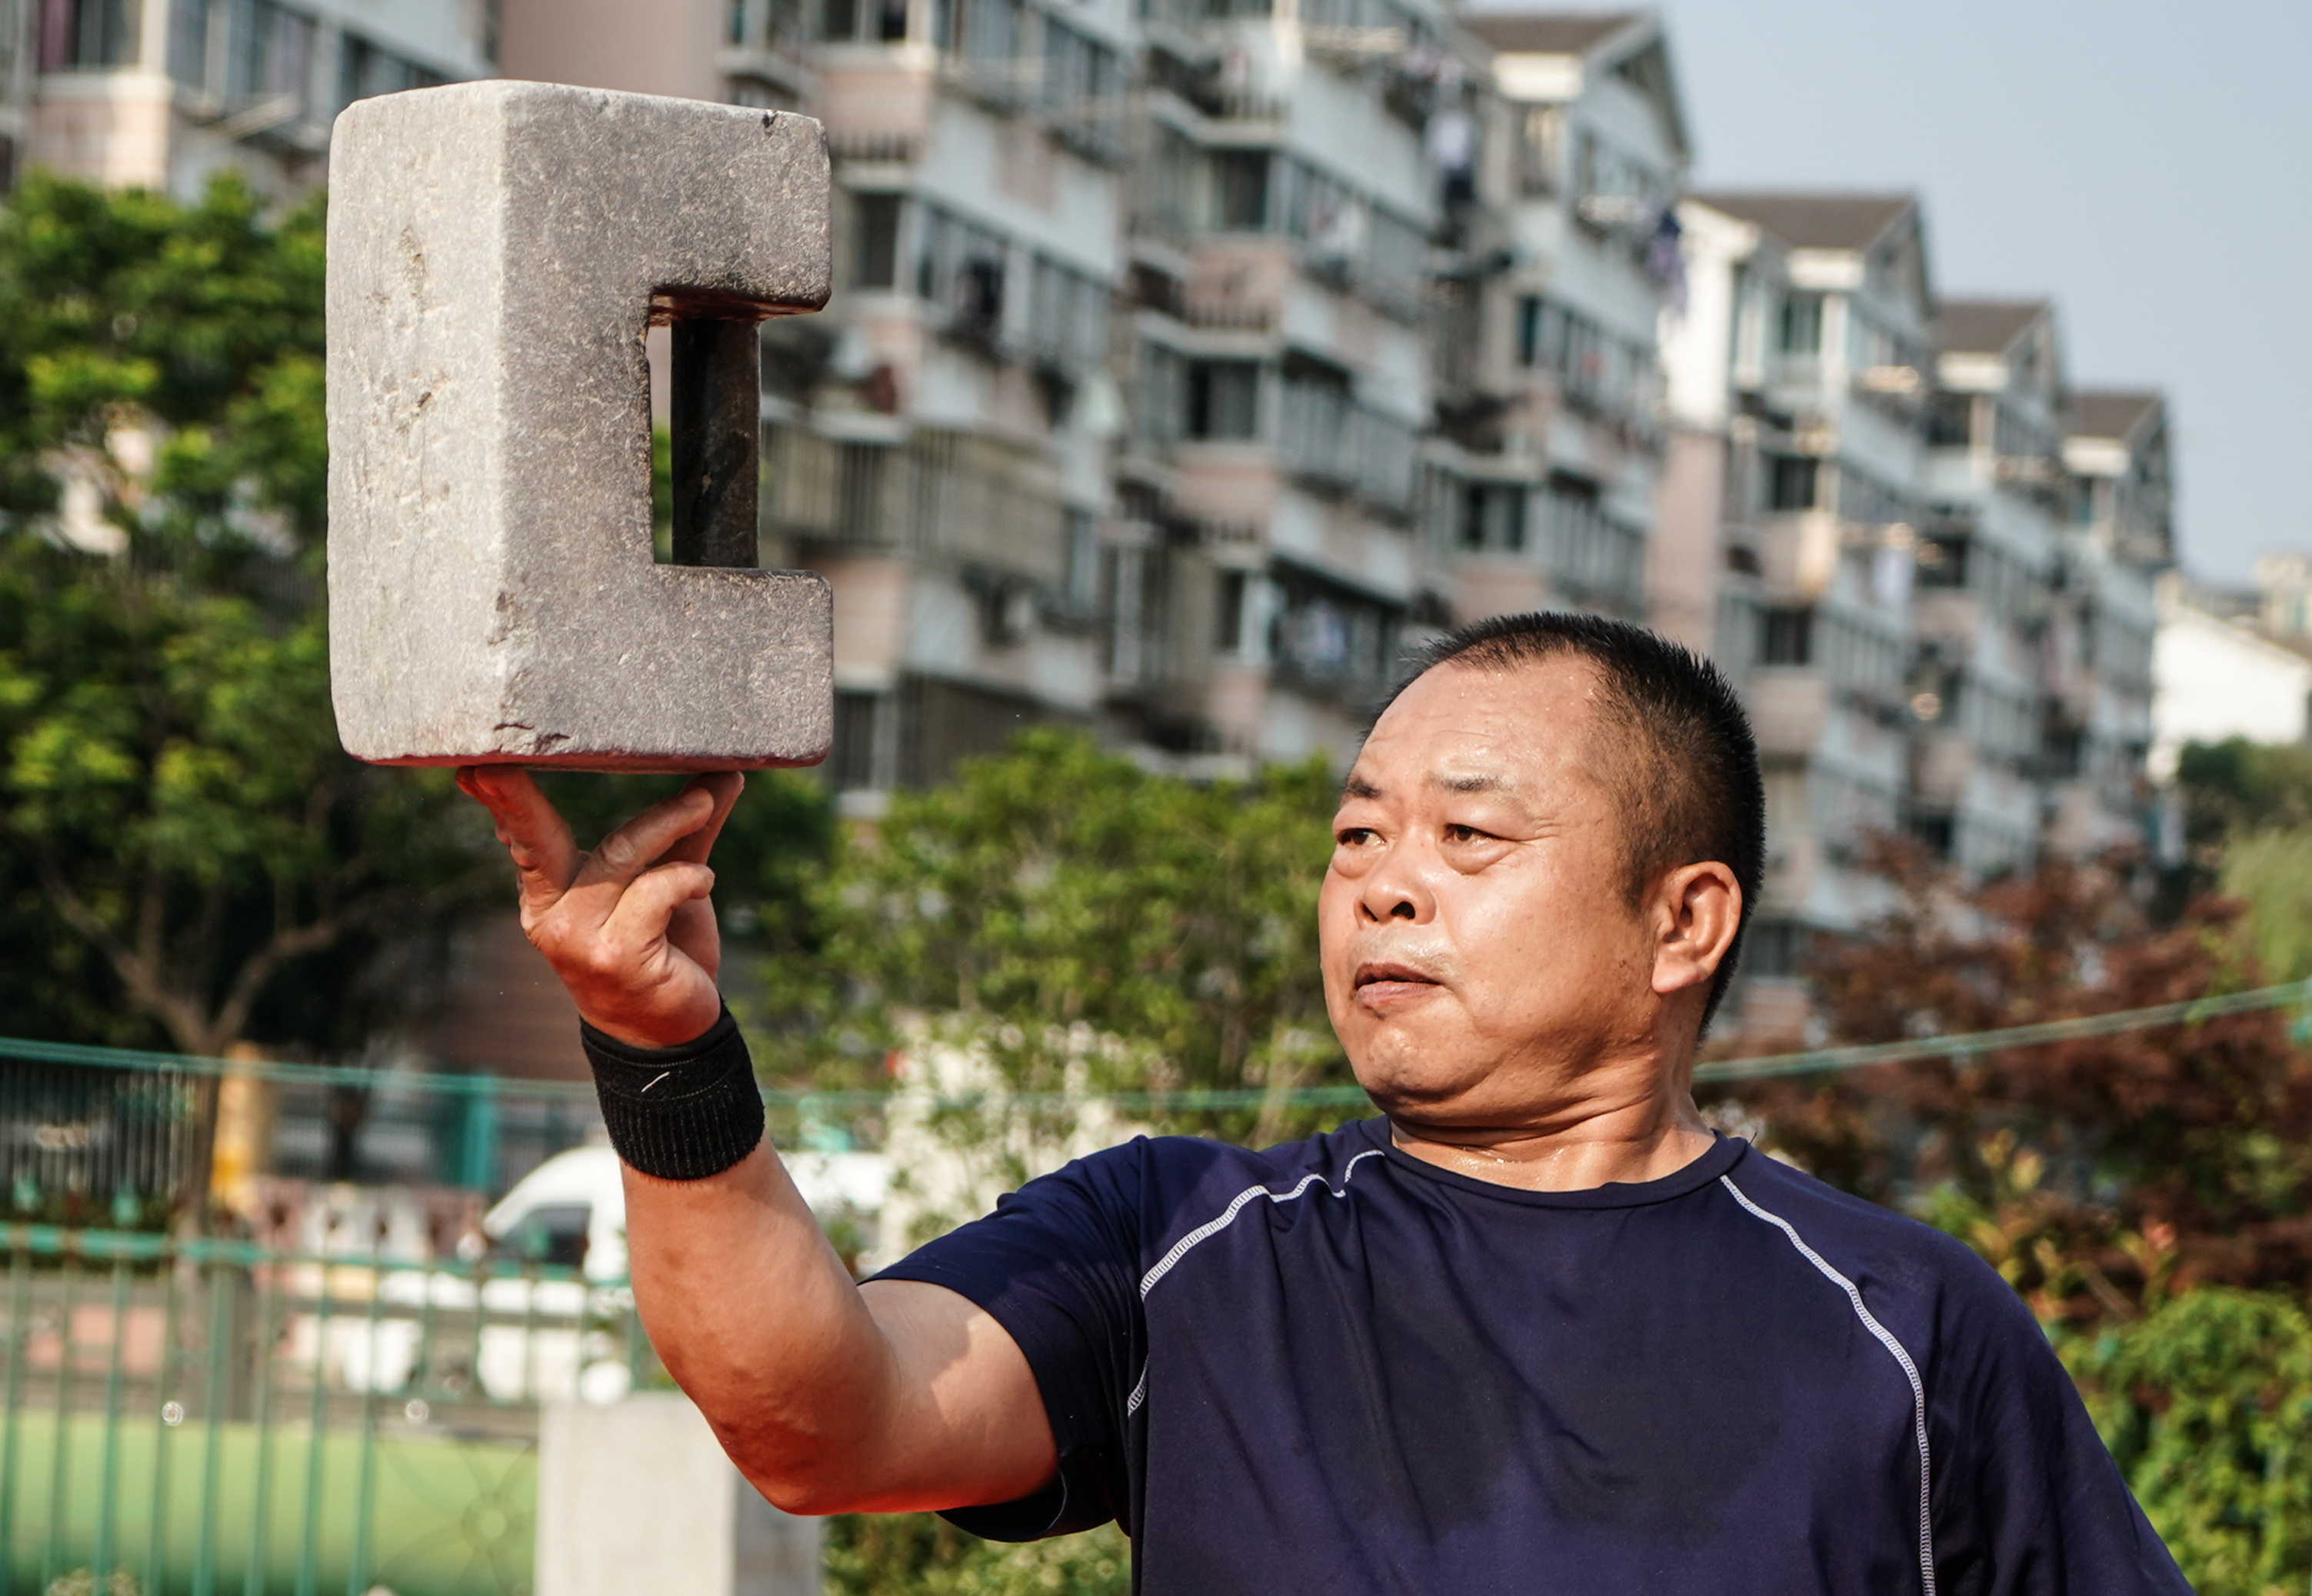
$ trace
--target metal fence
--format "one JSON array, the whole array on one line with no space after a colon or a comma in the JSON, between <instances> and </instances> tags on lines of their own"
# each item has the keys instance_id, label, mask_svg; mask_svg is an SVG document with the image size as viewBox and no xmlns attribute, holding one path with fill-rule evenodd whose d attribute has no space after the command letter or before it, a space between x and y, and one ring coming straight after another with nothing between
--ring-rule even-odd
<instances>
[{"instance_id":1,"label":"metal fence","mask_svg":"<svg viewBox=\"0 0 2312 1596\"><path fill-rule=\"evenodd\" d=\"M530 1589L538 1404L551 1399L615 1400L635 1385L661 1380L624 1285L505 1250L468 1258L390 1258L382 1224L340 1251L298 1251L241 1241L17 1223L0 1225L7 1267L0 1306L0 1596L510 1596Z\"/></svg>"},{"instance_id":2,"label":"metal fence","mask_svg":"<svg viewBox=\"0 0 2312 1596\"><path fill-rule=\"evenodd\" d=\"M554 1153L600 1137L600 1118L591 1083L261 1060L234 1061L0 1038L0 1221L122 1230L157 1230L200 1211L211 1185L211 1153L235 1097L263 1123L249 1173L304 1182L451 1188L495 1197ZM772 1137L781 1146L838 1152L879 1140L889 1093L765 1092Z\"/></svg>"}]
</instances>

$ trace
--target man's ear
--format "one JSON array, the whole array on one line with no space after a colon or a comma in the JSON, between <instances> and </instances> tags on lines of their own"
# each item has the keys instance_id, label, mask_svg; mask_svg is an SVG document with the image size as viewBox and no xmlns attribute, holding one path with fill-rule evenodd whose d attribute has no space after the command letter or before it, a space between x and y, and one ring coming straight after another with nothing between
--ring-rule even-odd
<instances>
[{"instance_id":1,"label":"man's ear","mask_svg":"<svg viewBox=\"0 0 2312 1596\"><path fill-rule=\"evenodd\" d=\"M1741 924L1742 892L1731 869L1718 862L1703 862L1674 869L1662 879L1653 896L1651 920L1657 934L1651 986L1656 995L1667 996L1691 987L1706 987L1731 948Z\"/></svg>"}]
</instances>

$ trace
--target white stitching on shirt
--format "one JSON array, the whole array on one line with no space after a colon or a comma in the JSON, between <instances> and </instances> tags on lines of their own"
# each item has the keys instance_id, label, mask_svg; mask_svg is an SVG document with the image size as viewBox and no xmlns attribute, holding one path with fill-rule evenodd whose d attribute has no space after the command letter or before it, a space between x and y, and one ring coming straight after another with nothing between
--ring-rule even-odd
<instances>
[{"instance_id":1,"label":"white stitching on shirt","mask_svg":"<svg viewBox=\"0 0 2312 1596\"><path fill-rule=\"evenodd\" d=\"M1750 1201L1728 1176L1721 1175L1720 1181L1747 1211L1780 1229L1796 1248L1818 1271L1843 1290L1859 1319L1870 1334L1883 1345L1905 1372L1914 1395L1915 1439L1922 1469L1920 1501L1920 1561L1926 1596L1936 1596L1936 1580L1931 1533L1931 1461L1923 1386L1915 1364L1902 1345L1869 1311L1856 1285L1808 1245L1789 1222Z\"/></svg>"},{"instance_id":2,"label":"white stitching on shirt","mask_svg":"<svg viewBox=\"0 0 2312 1596\"><path fill-rule=\"evenodd\" d=\"M1299 1199L1309 1187L1323 1182L1322 1175L1312 1171L1287 1192L1275 1192L1257 1184L1237 1195L1220 1215L1182 1237L1144 1276L1139 1286L1143 1302L1152 1289L1193 1248L1229 1227L1242 1210L1256 1198L1265 1197L1274 1204ZM1381 1149L1371 1149L1350 1159L1343 1168L1343 1180L1339 1188L1326 1188L1335 1198L1345 1197L1348 1180L1357 1164L1369 1158L1381 1156ZM1136 1413L1145 1399L1148 1380L1147 1365L1143 1360L1141 1376L1127 1402L1127 1416Z\"/></svg>"}]
</instances>

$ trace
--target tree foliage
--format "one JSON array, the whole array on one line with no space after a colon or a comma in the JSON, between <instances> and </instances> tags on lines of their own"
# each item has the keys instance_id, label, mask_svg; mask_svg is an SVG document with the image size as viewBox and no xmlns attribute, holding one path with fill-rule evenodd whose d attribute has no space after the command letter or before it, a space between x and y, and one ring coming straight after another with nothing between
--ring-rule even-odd
<instances>
[{"instance_id":1,"label":"tree foliage","mask_svg":"<svg viewBox=\"0 0 2312 1596\"><path fill-rule=\"evenodd\" d=\"M931 1514L841 1515L828 1521L825 1585L828 1596L1123 1596L1131 1590L1129 1543L1112 1523L1089 1532L1019 1545L980 1541Z\"/></svg>"},{"instance_id":2,"label":"tree foliage","mask_svg":"<svg viewBox=\"0 0 2312 1596\"><path fill-rule=\"evenodd\" d=\"M1248 780L1195 784L1155 775L1073 734L1042 731L1024 736L1007 758L967 762L947 787L893 794L888 813L870 830L845 838L814 894L821 959L818 1018L855 1053L880 1058L904 1014L964 1014L985 1022L997 1067L1015 1090L1060 1090L1084 1057L1064 1040L1073 1027L1130 1039L1130 1050L1095 1054L1084 1087L1113 1090L1261 1089L1273 1094L1269 1107L1234 1124L1236 1134L1274 1137L1295 1123L1283 1095L1296 1086L1349 1078L1327 1017L1316 956L1315 898L1331 847L1327 829L1336 793L1321 763L1267 770Z\"/></svg>"},{"instance_id":3,"label":"tree foliage","mask_svg":"<svg viewBox=\"0 0 2312 1596\"><path fill-rule=\"evenodd\" d=\"M2147 1318L2067 1339L2062 1349L2103 1434L2153 1524L2201 1596L2295 1596L2312 1570L2312 1324L2296 1295L2208 1287L2169 1301Z\"/></svg>"},{"instance_id":4,"label":"tree foliage","mask_svg":"<svg viewBox=\"0 0 2312 1596\"><path fill-rule=\"evenodd\" d=\"M2010 1050L1965 1061L1944 1059L1734 1087L1745 1109L1766 1119L1772 1145L1836 1184L1881 1201L1921 1206L1992 1258L2044 1315L2085 1319L2136 1313L2148 1290L2209 1283L2264 1286L2312 1283L2312 1062L2290 1041L2289 1015L2267 1010ZM1913 851L1894 849L1879 861L1899 891L1897 909L1863 936L1816 949L1811 971L1823 1009L1841 1040L1864 1043L1973 1031L2180 1002L2255 984L2261 978L2232 934L2237 906L2204 898L2167 928L2150 923L2131 862L2046 859L2035 872L1968 891Z\"/></svg>"},{"instance_id":5,"label":"tree foliage","mask_svg":"<svg viewBox=\"0 0 2312 1596\"><path fill-rule=\"evenodd\" d=\"M245 1035L339 1054L425 992L421 953L452 917L498 884L477 826L441 774L369 770L338 750L328 698L321 581L327 480L322 394L322 241L319 204L273 222L230 176L189 207L145 192L110 193L34 174L0 214L0 859L12 929L39 951L0 987L7 1028L216 1052Z\"/></svg>"}]
</instances>

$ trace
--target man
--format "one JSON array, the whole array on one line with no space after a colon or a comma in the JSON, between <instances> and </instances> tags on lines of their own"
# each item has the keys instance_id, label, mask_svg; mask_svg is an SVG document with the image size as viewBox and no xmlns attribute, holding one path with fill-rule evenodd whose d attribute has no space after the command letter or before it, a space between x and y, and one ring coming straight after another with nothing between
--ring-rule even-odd
<instances>
[{"instance_id":1,"label":"man","mask_svg":"<svg viewBox=\"0 0 2312 1596\"><path fill-rule=\"evenodd\" d=\"M1696 1039L1724 990L1763 867L1762 795L1754 744L1733 695L1712 668L1643 630L1595 618L1524 615L1456 633L1379 718L1345 783L1318 912L1329 1012L1354 1070L1386 1117L1261 1153L1191 1138L1142 1139L1076 1162L855 1287L767 1146L744 1048L717 997L707 851L740 782L710 776L580 856L554 812L519 773L467 771L520 867L524 925L576 996L626 1176L635 1299L656 1346L747 1475L775 1503L800 1513L934 1509L992 1538L1030 1539L1118 1520L1134 1538L1136 1587L1150 1592L2122 1592L2185 1591L2027 1311L1995 1275L1958 1244L1712 1135L1688 1094Z\"/></svg>"}]
</instances>

